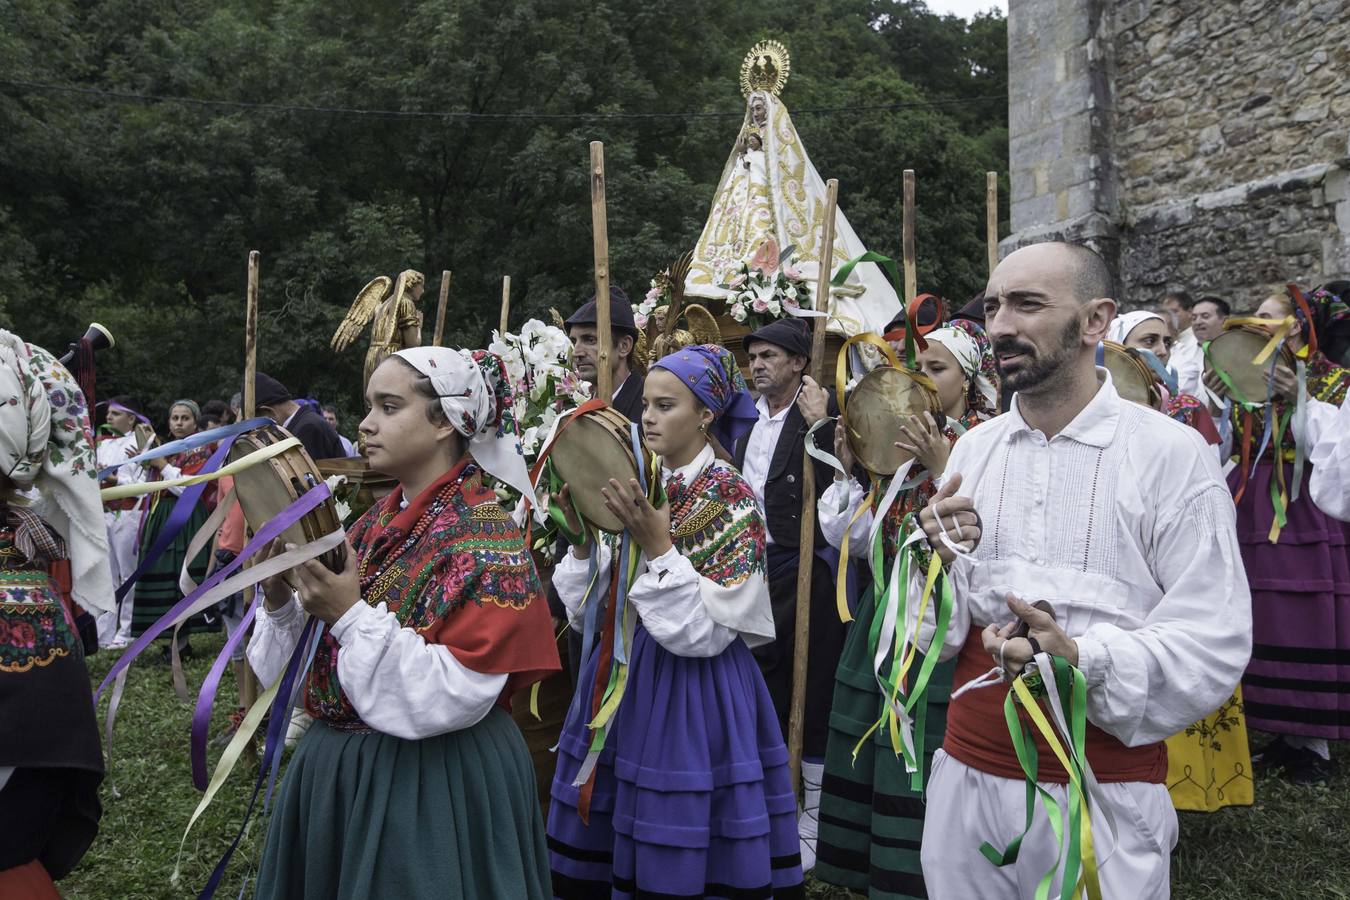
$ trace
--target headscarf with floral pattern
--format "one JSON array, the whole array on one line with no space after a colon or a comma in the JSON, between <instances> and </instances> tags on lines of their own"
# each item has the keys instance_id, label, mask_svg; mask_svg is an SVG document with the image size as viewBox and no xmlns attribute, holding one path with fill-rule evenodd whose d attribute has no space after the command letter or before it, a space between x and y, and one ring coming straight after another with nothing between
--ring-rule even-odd
<instances>
[{"instance_id":1,"label":"headscarf with floral pattern","mask_svg":"<svg viewBox=\"0 0 1350 900\"><path fill-rule=\"evenodd\" d=\"M9 331L0 329L0 471L21 489L36 488L42 500L41 516L65 540L71 565L74 601L93 615L113 609L114 601L106 530L96 474L96 466L86 401L72 374L44 349L27 343Z\"/></svg>"},{"instance_id":2,"label":"headscarf with floral pattern","mask_svg":"<svg viewBox=\"0 0 1350 900\"><path fill-rule=\"evenodd\" d=\"M514 415L510 381L503 360L494 354L480 350L471 351L440 347L415 347L394 354L429 379L450 424L468 440L468 449L480 467L527 498L534 496Z\"/></svg>"}]
</instances>

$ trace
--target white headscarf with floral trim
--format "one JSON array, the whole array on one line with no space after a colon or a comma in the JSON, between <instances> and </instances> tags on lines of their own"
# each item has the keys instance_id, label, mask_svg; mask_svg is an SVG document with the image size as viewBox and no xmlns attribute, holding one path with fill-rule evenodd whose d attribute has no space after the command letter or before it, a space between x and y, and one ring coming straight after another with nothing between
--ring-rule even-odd
<instances>
[{"instance_id":1,"label":"white headscarf with floral trim","mask_svg":"<svg viewBox=\"0 0 1350 900\"><path fill-rule=\"evenodd\" d=\"M510 382L502 358L488 352L463 350L441 347L419 347L402 350L395 354L429 379L450 424L467 439L469 451L482 469L513 488L525 498L534 497L514 412Z\"/></svg>"},{"instance_id":2,"label":"white headscarf with floral trim","mask_svg":"<svg viewBox=\"0 0 1350 900\"><path fill-rule=\"evenodd\" d=\"M22 488L35 488L44 502L39 513L66 541L72 572L72 594L75 601L93 615L113 609L115 600L108 558L107 534L99 493L94 452L86 401L72 374L44 349L27 343L10 332L0 329L0 471Z\"/></svg>"}]
</instances>

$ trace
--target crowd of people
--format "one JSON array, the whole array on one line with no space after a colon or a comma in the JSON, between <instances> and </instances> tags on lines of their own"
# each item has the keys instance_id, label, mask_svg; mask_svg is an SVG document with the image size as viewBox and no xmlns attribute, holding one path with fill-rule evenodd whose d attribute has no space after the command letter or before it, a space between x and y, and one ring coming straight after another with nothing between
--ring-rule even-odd
<instances>
[{"instance_id":1,"label":"crowd of people","mask_svg":"<svg viewBox=\"0 0 1350 900\"><path fill-rule=\"evenodd\" d=\"M301 696L310 724L289 762L267 831L256 897L803 897L805 874L878 897L1021 898L1081 867L1106 897L1167 897L1178 811L1252 803L1252 773L1313 785L1335 771L1329 748L1350 726L1341 658L1350 648L1350 316L1344 283L1273 295L1245 317L1218 296L1170 292L1152 309L1119 313L1108 268L1086 247L1044 242L1007 255L977 298L944 316L895 321L884 337L899 350L918 344L913 363L938 408L905 418L896 447L912 458L888 483L861 466L832 394L810 377L811 332L801 318L776 319L742 337L750 383L727 348L695 343L643 360L632 307L621 290L583 304L565 321L578 376L599 384L598 303L609 303L611 408L637 425L658 466L651 479L618 473L599 491L624 538L589 535L564 486L554 499L569 533L546 591L520 527L490 488L497 481L532 497L502 361L488 353L426 346L394 352L371 372L360 430L366 460L399 485L351 526L341 572L315 561L265 580L247 658L264 685L278 680L317 619L323 626ZM60 633L57 589L35 573L67 555L79 589L85 539L62 518L39 520L19 497L92 481L92 471L44 470L31 434L44 415L35 350L0 332L0 388L22 399L3 441L0 595L40 583L29 602ZM104 504L108 564L73 597L98 617L98 645L118 650L181 599L177 578L210 501L194 507L180 536L139 571L184 493L171 489L146 502ZM0 857L0 879L65 874L93 836L101 761L56 754L38 727L22 741L0 735L0 797L67 798L19 852ZM508 711L512 696L562 671L554 629L566 623L572 692L548 798L537 797L534 763ZM1006 699L1040 676L1051 690L1060 671L1072 678L1091 784L1060 766L1045 733L1015 730L1032 713ZM212 450L189 440L199 429L237 420L239 404L172 404L164 440L185 441L181 452L115 469L118 484L198 472ZM331 417L259 374L258 411L298 436L314 459L352 454ZM1206 345L1233 328L1255 329L1279 346L1264 374L1269 402L1248 403L1207 355ZM97 468L125 463L155 439L137 404L121 396L108 403ZM1123 400L1100 356L1103 341L1127 347L1154 373L1158 408ZM800 783L792 783L787 745L794 659L808 657ZM37 716L14 692L52 679L0 647L0 705ZM246 524L236 515L189 567L196 581L243 550ZM1086 849L1064 851L1055 804L1070 817L1080 791L1090 795ZM810 646L795 646L799 563L811 554ZM241 627L244 598L236 597L183 629ZM807 464L818 487L813 545L801 548ZM98 751L91 715L67 728ZM52 653L78 662L75 640L57 634ZM1247 726L1271 735L1249 748ZM120 605L110 592L136 575Z\"/></svg>"}]
</instances>

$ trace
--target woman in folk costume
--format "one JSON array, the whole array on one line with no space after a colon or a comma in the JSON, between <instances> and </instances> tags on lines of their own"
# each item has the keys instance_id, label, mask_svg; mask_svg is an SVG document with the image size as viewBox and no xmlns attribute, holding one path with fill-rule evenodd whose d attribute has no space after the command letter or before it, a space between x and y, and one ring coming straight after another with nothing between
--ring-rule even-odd
<instances>
[{"instance_id":1,"label":"woman in folk costume","mask_svg":"<svg viewBox=\"0 0 1350 900\"><path fill-rule=\"evenodd\" d=\"M214 504L215 491L212 484L202 495L202 500L191 512L184 526L159 556L146 568L136 583L132 611L132 634L139 637L183 598L178 584L191 539L205 522ZM145 517L140 540L140 559L144 559L173 515L179 498L187 488L172 487L153 493L150 510ZM145 466L153 471L152 480L168 480L196 474L204 467L214 448L212 444L145 462ZM169 419L169 428L173 441L182 440L198 432L199 407L194 400L182 399L171 404ZM219 630L219 621L203 612L183 623L178 639L180 652L189 657L188 634ZM189 566L189 573L198 583L205 578L210 559L209 549L203 549ZM167 646L164 658L168 658Z\"/></svg>"},{"instance_id":2,"label":"woman in folk costume","mask_svg":"<svg viewBox=\"0 0 1350 900\"><path fill-rule=\"evenodd\" d=\"M53 883L73 868L95 838L101 811L97 790L103 776L103 761L82 645L48 567L57 560L70 561L73 601L95 616L113 609L113 592L89 421L84 397L71 374L46 351L0 329L0 724L0 806L9 827L0 843L0 897L59 898Z\"/></svg>"},{"instance_id":3,"label":"woman in folk costume","mask_svg":"<svg viewBox=\"0 0 1350 900\"><path fill-rule=\"evenodd\" d=\"M1169 367L1174 340L1171 324L1160 314L1152 311L1140 310L1118 315L1111 323L1107 338L1128 348L1150 352L1160 365L1154 372L1157 380L1166 390L1161 411L1173 418L1196 429L1212 444L1219 444L1220 438L1205 404L1192 395L1179 392L1175 372Z\"/></svg>"},{"instance_id":4,"label":"woman in folk costume","mask_svg":"<svg viewBox=\"0 0 1350 900\"><path fill-rule=\"evenodd\" d=\"M1289 423L1294 422L1299 388L1296 372L1280 362L1274 372L1271 404L1249 411L1233 402L1231 411L1232 457L1237 463L1227 478L1237 504L1237 532L1252 596L1253 652L1242 685L1248 724L1278 736L1252 756L1258 769L1282 769L1292 782L1306 784L1324 781L1332 772L1327 741L1350 739L1350 678L1337 659L1350 649L1350 525L1326 516L1309 497L1310 466L1304 465L1300 484L1293 485L1299 438ZM1350 371L1335 365L1315 347L1318 323L1332 322L1346 307L1335 296L1319 290L1306 299L1312 318L1287 295L1271 296L1259 306L1255 317L1271 321L1265 328L1273 333L1291 315L1295 321L1286 343L1306 369L1307 396L1338 405L1350 390ZM1221 397L1231 393L1217 373L1205 372L1204 384ZM1263 450L1262 437L1269 418L1272 437ZM1285 522L1278 523L1276 501L1285 506Z\"/></svg>"},{"instance_id":5,"label":"woman in folk costume","mask_svg":"<svg viewBox=\"0 0 1350 900\"><path fill-rule=\"evenodd\" d=\"M874 666L877 651L870 634L877 611L876 594L885 587L876 583L862 597L839 664L819 808L821 822L814 873L817 878L880 898L926 896L919 855L924 815L923 797L911 788L911 778L885 727L867 735L886 705ZM884 570L888 574L905 535L902 530L906 516L923 508L935 491L933 480L943 472L952 444L967 430L998 414L996 378L990 344L980 324L962 319L925 335L929 347L918 355L919 368L935 383L946 420L939 428L929 413L912 419L905 429L910 441L899 445L916 456L915 468L922 467L923 480L898 494L882 526ZM857 479L837 477L818 500L818 515L825 537L837 547L848 530L850 555L867 557L873 517L870 509L854 519L864 501L864 489ZM929 681L923 762L926 775L933 753L941 746L955 663L939 664ZM836 430L836 453L847 470L853 471L853 459L842 427Z\"/></svg>"},{"instance_id":6,"label":"woman in folk costume","mask_svg":"<svg viewBox=\"0 0 1350 900\"><path fill-rule=\"evenodd\" d=\"M626 600L637 619L619 632L627 649L626 688L598 748L588 727L609 684L616 637L614 602L599 649L587 659L563 731L548 820L554 896L564 898L802 896L795 796L789 780L788 756L772 702L750 648L773 640L775 634L766 575L765 528L752 489L730 465L715 458L710 437L729 447L758 417L731 353L718 346L695 344L654 362L645 381L643 427L648 447L657 454L667 502L653 507L636 482L610 481L604 498L643 553ZM571 550L554 571L554 583L574 623L581 620L590 552L596 552L602 585L612 558L606 547L593 541Z\"/></svg>"},{"instance_id":7,"label":"woman in folk costume","mask_svg":"<svg viewBox=\"0 0 1350 900\"><path fill-rule=\"evenodd\" d=\"M1174 806L1180 811L1211 812L1227 806L1250 806L1254 799L1251 759L1240 686L1217 710L1166 740L1168 767L1166 782ZM1176 383L1168 366L1172 344L1170 323L1152 311L1135 311L1116 316L1108 329L1108 339L1132 349L1153 354L1159 367L1149 361L1155 380L1164 390L1163 412L1198 431L1214 446L1221 441L1207 407L1191 394L1175 393Z\"/></svg>"},{"instance_id":8,"label":"woman in folk costume","mask_svg":"<svg viewBox=\"0 0 1350 900\"><path fill-rule=\"evenodd\" d=\"M367 388L368 414L360 425L372 466L399 479L399 487L363 515L352 529L344 570L335 574L315 560L264 584L265 606L247 653L263 684L276 681L298 644L307 612L326 625L305 684L305 707L315 721L298 744L270 825L255 895L260 898L542 898L550 895L545 841L531 757L508 709L511 695L560 669L545 598L522 534L482 480L487 474L531 495L503 363L491 354L432 347L402 350L378 365Z\"/></svg>"}]
</instances>

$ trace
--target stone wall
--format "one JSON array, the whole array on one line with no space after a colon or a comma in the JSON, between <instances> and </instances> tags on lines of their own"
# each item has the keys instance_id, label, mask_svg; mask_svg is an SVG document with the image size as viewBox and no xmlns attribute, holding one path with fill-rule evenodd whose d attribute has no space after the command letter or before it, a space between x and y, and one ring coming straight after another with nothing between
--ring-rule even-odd
<instances>
[{"instance_id":1,"label":"stone wall","mask_svg":"<svg viewBox=\"0 0 1350 900\"><path fill-rule=\"evenodd\" d=\"M1121 279L1120 297L1128 305L1151 303L1168 286L1227 296L1247 310L1288 279L1313 284L1350 274L1350 4L1341 0L1011 0L1009 13L1011 161L1014 234L1006 248L1057 235L1087 240L1105 253ZM1085 148L1068 137L1082 132L1093 136Z\"/></svg>"}]
</instances>

